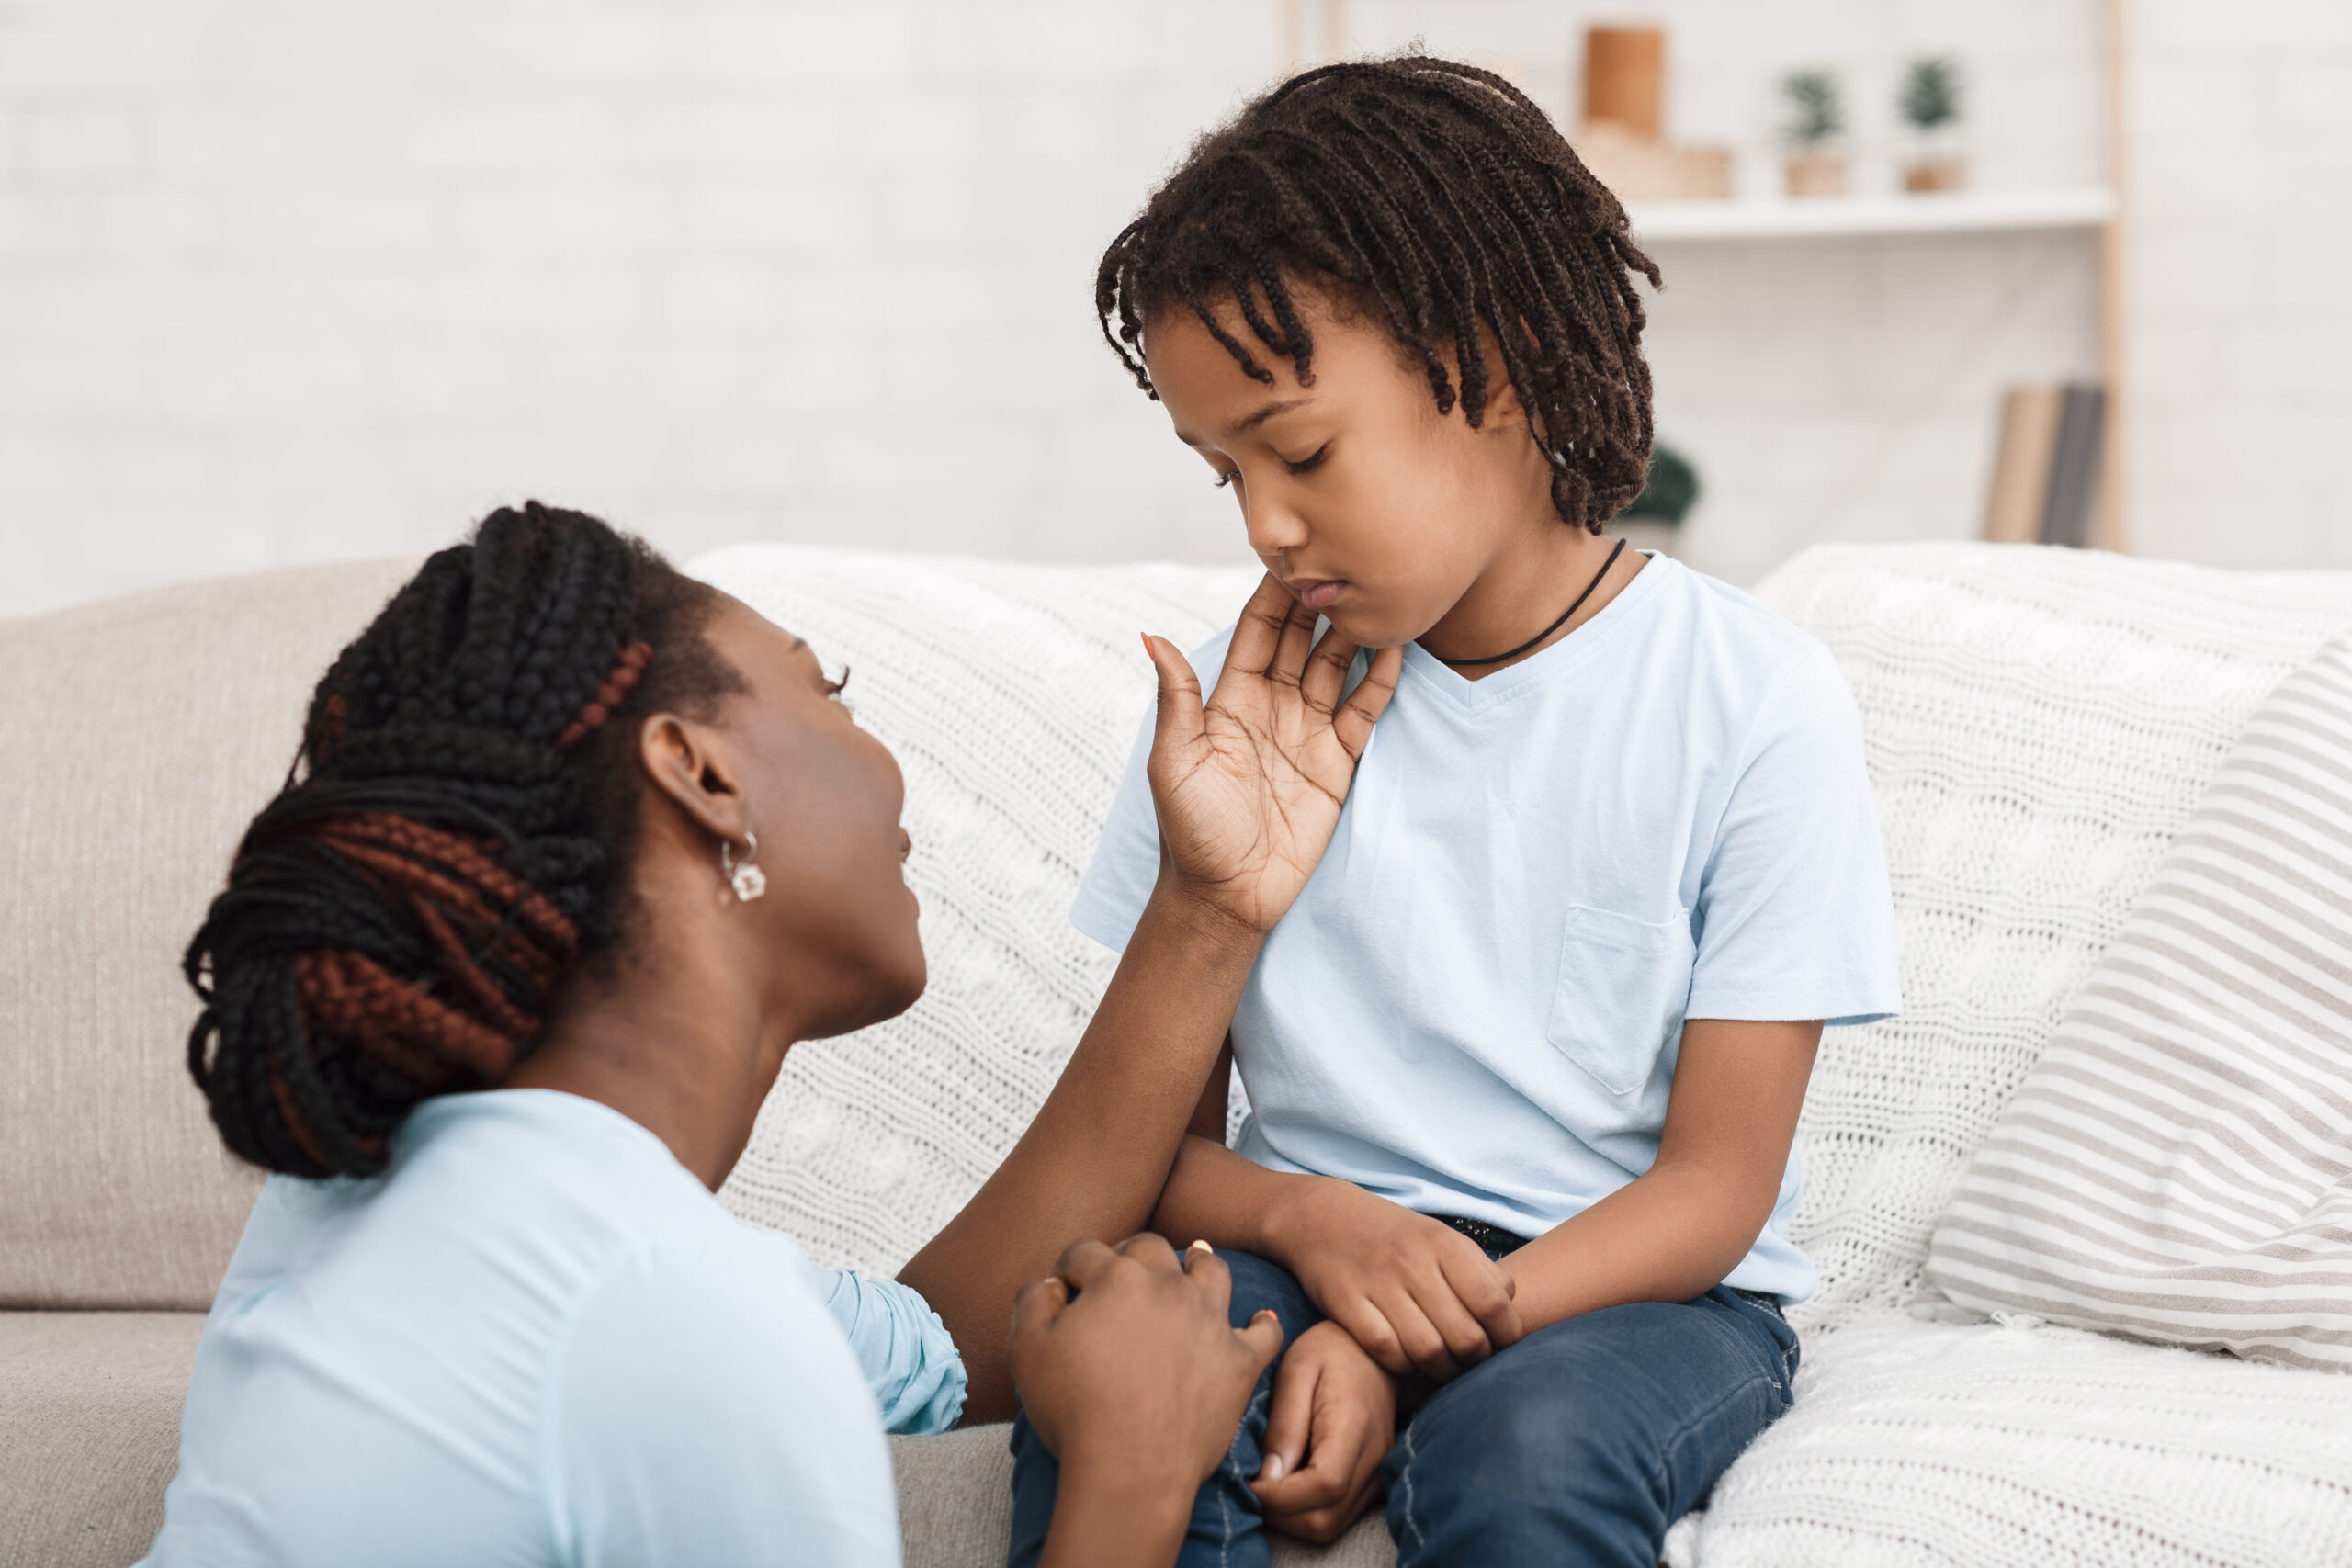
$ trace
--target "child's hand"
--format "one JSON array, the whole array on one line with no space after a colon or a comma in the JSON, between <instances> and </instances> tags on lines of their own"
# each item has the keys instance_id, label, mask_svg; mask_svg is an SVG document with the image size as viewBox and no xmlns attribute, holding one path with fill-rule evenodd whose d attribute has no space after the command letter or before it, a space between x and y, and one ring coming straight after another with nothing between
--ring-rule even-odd
<instances>
[{"instance_id":1,"label":"child's hand","mask_svg":"<svg viewBox=\"0 0 2352 1568\"><path fill-rule=\"evenodd\" d=\"M1276 1373L1261 1471L1251 1483L1270 1527L1306 1540L1326 1544L1339 1538L1377 1496L1379 1469L1396 1437L1396 1390L1390 1378L1338 1324L1325 1321L1301 1334Z\"/></svg>"},{"instance_id":2,"label":"child's hand","mask_svg":"<svg viewBox=\"0 0 2352 1568\"><path fill-rule=\"evenodd\" d=\"M1270 931L1295 900L1328 845L1363 750L1398 680L1402 652L1393 648L1376 653L1364 680L1341 702L1346 674L1360 647L1333 630L1314 646L1316 617L1270 574L1253 594L1238 621L1216 687L1204 706L1197 679L1186 660L1165 639L1146 637L1159 679L1159 717L1148 767L1165 856L1186 888L1256 931Z\"/></svg>"},{"instance_id":3,"label":"child's hand","mask_svg":"<svg viewBox=\"0 0 2352 1568\"><path fill-rule=\"evenodd\" d=\"M1521 1337L1512 1276L1467 1237L1444 1224L1342 1181L1321 1178L1295 1178L1275 1226L1275 1258L1290 1269L1325 1315L1340 1325L1379 1366L1398 1378L1417 1372L1442 1383Z\"/></svg>"}]
</instances>

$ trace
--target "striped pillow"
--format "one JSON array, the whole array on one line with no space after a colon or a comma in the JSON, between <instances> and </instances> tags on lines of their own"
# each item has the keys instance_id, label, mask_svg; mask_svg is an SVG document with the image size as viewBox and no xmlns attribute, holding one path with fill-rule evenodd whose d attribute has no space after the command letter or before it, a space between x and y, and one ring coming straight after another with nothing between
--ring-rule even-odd
<instances>
[{"instance_id":1,"label":"striped pillow","mask_svg":"<svg viewBox=\"0 0 2352 1568\"><path fill-rule=\"evenodd\" d=\"M1977 1311L2020 1310L2077 1326L2311 1367L2352 1371L2352 638L2340 638L2285 681L2262 705L2006 1111L1969 1165L1932 1236L1926 1276L1954 1302Z\"/></svg>"}]
</instances>

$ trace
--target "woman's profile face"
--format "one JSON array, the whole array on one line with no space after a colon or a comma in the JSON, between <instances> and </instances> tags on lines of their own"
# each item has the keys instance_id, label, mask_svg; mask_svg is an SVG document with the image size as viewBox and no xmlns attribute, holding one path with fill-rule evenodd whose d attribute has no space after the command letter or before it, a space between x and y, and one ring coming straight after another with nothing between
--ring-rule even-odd
<instances>
[{"instance_id":1,"label":"woman's profile face","mask_svg":"<svg viewBox=\"0 0 2352 1568\"><path fill-rule=\"evenodd\" d=\"M726 701L724 725L740 742L742 801L767 888L763 898L738 907L741 917L760 923L763 950L775 953L777 966L770 976L812 1038L845 1032L900 1013L922 994L928 974L918 930L919 903L902 875L911 841L901 826L904 778L887 746L859 727L810 646L731 598L724 597L707 631L715 651L742 675L750 690ZM733 901L714 863L712 874L721 897Z\"/></svg>"}]
</instances>

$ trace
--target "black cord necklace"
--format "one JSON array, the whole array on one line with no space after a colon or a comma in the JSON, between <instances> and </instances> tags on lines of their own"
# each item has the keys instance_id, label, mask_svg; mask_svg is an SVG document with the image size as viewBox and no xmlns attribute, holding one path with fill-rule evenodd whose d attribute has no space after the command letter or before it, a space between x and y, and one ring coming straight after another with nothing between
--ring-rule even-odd
<instances>
[{"instance_id":1,"label":"black cord necklace","mask_svg":"<svg viewBox=\"0 0 2352 1568\"><path fill-rule=\"evenodd\" d=\"M1483 666L1503 662L1522 654L1543 643L1572 617L1593 594L1623 551L1626 541L1621 537L1599 571L1563 614L1536 636L1509 651L1489 657L1471 659L1453 659L1431 654L1451 668Z\"/></svg>"}]
</instances>

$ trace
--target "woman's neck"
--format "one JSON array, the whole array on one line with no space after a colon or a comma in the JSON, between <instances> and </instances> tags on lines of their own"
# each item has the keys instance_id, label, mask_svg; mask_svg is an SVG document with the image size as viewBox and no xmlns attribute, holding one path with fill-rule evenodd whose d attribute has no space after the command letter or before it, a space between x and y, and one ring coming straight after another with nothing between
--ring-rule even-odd
<instances>
[{"instance_id":1,"label":"woman's neck","mask_svg":"<svg viewBox=\"0 0 2352 1568\"><path fill-rule=\"evenodd\" d=\"M790 1033L764 1019L759 998L742 979L744 969L718 963L709 949L673 940L631 961L624 976L582 975L566 987L538 1043L501 1087L551 1089L602 1103L653 1132L684 1167L715 1192L723 1183L746 1146L755 1120L793 1041Z\"/></svg>"},{"instance_id":2,"label":"woman's neck","mask_svg":"<svg viewBox=\"0 0 2352 1568\"><path fill-rule=\"evenodd\" d=\"M1564 638L1598 615L1646 563L1646 557L1626 550L1600 575L1618 540L1565 525L1548 513L1542 522L1513 533L1455 604L1418 639L1424 650L1446 662L1488 659L1538 637L1590 584L1592 591L1569 618L1539 641L1506 660L1458 668L1458 674L1474 681L1532 657Z\"/></svg>"}]
</instances>

